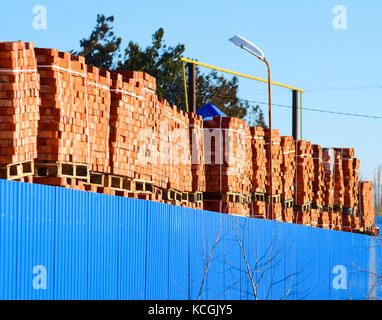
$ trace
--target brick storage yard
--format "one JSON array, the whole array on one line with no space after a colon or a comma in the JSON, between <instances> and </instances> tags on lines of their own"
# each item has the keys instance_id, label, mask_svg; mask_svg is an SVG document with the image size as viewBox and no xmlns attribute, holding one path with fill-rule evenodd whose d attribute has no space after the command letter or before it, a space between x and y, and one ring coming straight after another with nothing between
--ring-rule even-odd
<instances>
[{"instance_id":1,"label":"brick storage yard","mask_svg":"<svg viewBox=\"0 0 382 320\"><path fill-rule=\"evenodd\" d=\"M146 73L132 71L110 72L86 65L84 58L55 50L35 48L33 43L15 42L0 42L0 178L19 181L65 187L86 191L150 200L181 206L249 217L268 219L329 229L378 235L378 230L374 225L373 187L371 182L360 182L358 178L359 160L355 158L354 149L344 148L323 148L308 141L294 141L292 137L280 135L279 131L247 126L244 120L230 117L216 117L206 122L198 115L184 112L155 96L156 80ZM270 176L268 161L272 157L273 190L270 190ZM273 197L273 218L269 213L269 196ZM272 137L272 155L268 150L270 134Z\"/></svg>"}]
</instances>

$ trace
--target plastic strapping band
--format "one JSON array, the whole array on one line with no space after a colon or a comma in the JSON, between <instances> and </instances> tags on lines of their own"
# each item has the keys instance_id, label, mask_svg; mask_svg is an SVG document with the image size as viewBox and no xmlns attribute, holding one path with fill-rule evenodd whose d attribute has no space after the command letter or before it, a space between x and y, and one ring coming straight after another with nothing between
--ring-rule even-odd
<instances>
[{"instance_id":1,"label":"plastic strapping band","mask_svg":"<svg viewBox=\"0 0 382 320\"><path fill-rule=\"evenodd\" d=\"M87 78L86 80L87 75L85 75L84 83L85 87L85 103L86 113L87 131L87 136L88 154L88 159L90 166L92 165L90 161L90 144L89 123L88 106L88 100L87 83ZM84 71L86 69L85 64L85 62L83 62L83 67Z\"/></svg>"},{"instance_id":2,"label":"plastic strapping band","mask_svg":"<svg viewBox=\"0 0 382 320\"><path fill-rule=\"evenodd\" d=\"M26 52L25 47L24 45L23 51L24 57L23 62L24 60L24 70L28 69L27 68L26 63ZM25 72L24 71L25 77L25 79L24 79L26 86L26 90L29 91L28 81L27 80L27 76ZM25 143L25 151L28 156L29 149L28 151L29 147L28 149L29 144L27 143Z\"/></svg>"},{"instance_id":3,"label":"plastic strapping band","mask_svg":"<svg viewBox=\"0 0 382 320\"><path fill-rule=\"evenodd\" d=\"M108 122L107 133L107 137L106 141L107 141L106 149L106 153L107 165L109 164L110 155L109 154L109 146L110 140L109 142L110 136L109 138L110 132L110 124L111 106L111 94L110 90L111 82L110 75L109 73L108 83L108 87L105 86L104 88L107 88L108 92L109 102L109 111Z\"/></svg>"},{"instance_id":4,"label":"plastic strapping band","mask_svg":"<svg viewBox=\"0 0 382 320\"><path fill-rule=\"evenodd\" d=\"M17 125L18 129L17 130L16 149L16 153L15 155L18 162L18 151L19 147L18 145L18 141L20 138L20 127L19 114L21 109L21 105L20 100L21 99L19 89L19 85L20 77L17 77L16 81L17 99L18 110L17 115ZM18 65L18 61L17 52L16 55L16 65Z\"/></svg>"},{"instance_id":5,"label":"plastic strapping band","mask_svg":"<svg viewBox=\"0 0 382 320\"><path fill-rule=\"evenodd\" d=\"M284 155L287 154L295 153L295 150L293 150L291 151L285 152L283 153Z\"/></svg>"},{"instance_id":6,"label":"plastic strapping band","mask_svg":"<svg viewBox=\"0 0 382 320\"><path fill-rule=\"evenodd\" d=\"M153 94L155 94L155 91L148 88L145 88L143 89Z\"/></svg>"},{"instance_id":7,"label":"plastic strapping band","mask_svg":"<svg viewBox=\"0 0 382 320\"><path fill-rule=\"evenodd\" d=\"M113 92L123 93L136 98L141 100L146 101L146 99L144 98L129 92L123 90L117 89L111 89L112 93Z\"/></svg>"},{"instance_id":8,"label":"plastic strapping band","mask_svg":"<svg viewBox=\"0 0 382 320\"><path fill-rule=\"evenodd\" d=\"M61 120L60 121L62 126L64 126L63 104L62 95L61 80L60 71L61 70L57 69L56 70L58 74L59 93L60 99L60 116ZM60 150L62 153L63 139L62 135L61 133L60 144Z\"/></svg>"},{"instance_id":9,"label":"plastic strapping band","mask_svg":"<svg viewBox=\"0 0 382 320\"><path fill-rule=\"evenodd\" d=\"M38 68L50 68L62 71L70 72L72 74L78 75L86 78L87 76L88 75L77 72L64 68L60 67L56 65L38 65Z\"/></svg>"},{"instance_id":10,"label":"plastic strapping band","mask_svg":"<svg viewBox=\"0 0 382 320\"><path fill-rule=\"evenodd\" d=\"M22 70L16 69L2 69L1 71L0 69L0 73L22 73L33 72L37 72L37 69L31 69L25 70L27 69ZM17 58L16 56L16 60L17 62Z\"/></svg>"},{"instance_id":11,"label":"plastic strapping band","mask_svg":"<svg viewBox=\"0 0 382 320\"><path fill-rule=\"evenodd\" d=\"M90 85L100 88L110 91L110 88L106 86L100 85L99 84L88 81L87 84Z\"/></svg>"}]
</instances>

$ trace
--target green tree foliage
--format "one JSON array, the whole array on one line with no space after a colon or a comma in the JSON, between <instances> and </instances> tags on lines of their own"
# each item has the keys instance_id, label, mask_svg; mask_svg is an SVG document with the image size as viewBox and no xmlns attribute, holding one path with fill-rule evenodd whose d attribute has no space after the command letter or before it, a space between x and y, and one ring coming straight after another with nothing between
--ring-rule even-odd
<instances>
[{"instance_id":1,"label":"green tree foliage","mask_svg":"<svg viewBox=\"0 0 382 320\"><path fill-rule=\"evenodd\" d=\"M112 31L113 16L107 17L98 14L96 26L89 38L80 41L82 50L76 54L84 55L88 64L96 66L102 69L108 69L144 71L156 78L158 97L163 98L185 110L185 100L182 62L180 60L186 50L184 44L179 44L175 46L167 46L164 40L164 31L161 27L152 35L152 44L143 49L138 44L130 40L122 58L119 51L122 38L117 38ZM214 71L207 74L202 73L197 67L196 90L198 108L209 102L215 105L229 116L244 118L250 112L251 125L258 125L265 126L264 116L260 108L251 105L247 102L240 100L238 96L238 79L234 77L228 79Z\"/></svg>"},{"instance_id":2,"label":"green tree foliage","mask_svg":"<svg viewBox=\"0 0 382 320\"><path fill-rule=\"evenodd\" d=\"M97 67L104 70L109 70L113 68L113 63L116 58L120 57L119 54L120 46L122 39L114 35L112 24L115 21L113 16L106 17L98 14L97 17L97 23L89 38L80 40L80 46L83 50L76 52L72 52L75 54L85 56L87 64Z\"/></svg>"}]
</instances>

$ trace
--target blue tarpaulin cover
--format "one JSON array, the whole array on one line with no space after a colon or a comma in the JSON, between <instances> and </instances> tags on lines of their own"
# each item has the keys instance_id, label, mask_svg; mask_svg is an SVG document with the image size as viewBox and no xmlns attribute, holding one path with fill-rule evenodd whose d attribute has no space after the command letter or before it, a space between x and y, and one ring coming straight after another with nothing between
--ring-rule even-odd
<instances>
[{"instance_id":1,"label":"blue tarpaulin cover","mask_svg":"<svg viewBox=\"0 0 382 320\"><path fill-rule=\"evenodd\" d=\"M215 116L226 116L226 114L225 114L215 106L213 104L209 103L206 104L206 105L199 109L196 113L196 114L201 115L204 120L211 118Z\"/></svg>"}]
</instances>

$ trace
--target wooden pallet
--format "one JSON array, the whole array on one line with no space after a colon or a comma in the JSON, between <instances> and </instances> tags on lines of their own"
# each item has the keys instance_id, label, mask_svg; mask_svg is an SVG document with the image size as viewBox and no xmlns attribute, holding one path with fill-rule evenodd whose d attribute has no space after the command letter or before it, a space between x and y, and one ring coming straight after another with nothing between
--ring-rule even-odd
<instances>
[{"instance_id":1,"label":"wooden pallet","mask_svg":"<svg viewBox=\"0 0 382 320\"><path fill-rule=\"evenodd\" d=\"M345 208L345 206L342 210L342 213L346 215L355 216L356 216L356 210L353 208Z\"/></svg>"},{"instance_id":2,"label":"wooden pallet","mask_svg":"<svg viewBox=\"0 0 382 320\"><path fill-rule=\"evenodd\" d=\"M12 180L20 179L26 177L35 175L34 174L34 160L28 160L22 162L0 166L0 177L1 179Z\"/></svg>"},{"instance_id":3,"label":"wooden pallet","mask_svg":"<svg viewBox=\"0 0 382 320\"><path fill-rule=\"evenodd\" d=\"M286 200L282 201L282 208L284 209L293 208L294 206L294 199L288 199L290 200Z\"/></svg>"},{"instance_id":4,"label":"wooden pallet","mask_svg":"<svg viewBox=\"0 0 382 320\"><path fill-rule=\"evenodd\" d=\"M281 203L281 195L273 195L273 201L274 205L276 203ZM265 194L266 203L269 203L270 201L270 196L269 194Z\"/></svg>"},{"instance_id":5,"label":"wooden pallet","mask_svg":"<svg viewBox=\"0 0 382 320\"><path fill-rule=\"evenodd\" d=\"M133 193L137 192L136 191L136 183L134 180L124 177L112 175L108 175L107 178L107 186L114 190L121 191L127 191Z\"/></svg>"},{"instance_id":6,"label":"wooden pallet","mask_svg":"<svg viewBox=\"0 0 382 320\"><path fill-rule=\"evenodd\" d=\"M305 212L309 212L311 210L312 206L313 205L309 202L310 203L306 203L302 205L295 205L294 208L295 211Z\"/></svg>"},{"instance_id":7,"label":"wooden pallet","mask_svg":"<svg viewBox=\"0 0 382 320\"><path fill-rule=\"evenodd\" d=\"M163 200L170 201L182 201L182 193L179 192L173 189L162 190L162 196Z\"/></svg>"},{"instance_id":8,"label":"wooden pallet","mask_svg":"<svg viewBox=\"0 0 382 320\"><path fill-rule=\"evenodd\" d=\"M90 172L89 175L89 179L88 183L94 185L103 187L104 186L105 186L106 181L107 177L108 176L102 173L92 172Z\"/></svg>"},{"instance_id":9,"label":"wooden pallet","mask_svg":"<svg viewBox=\"0 0 382 320\"><path fill-rule=\"evenodd\" d=\"M312 209L316 209L320 211L318 212L321 213L325 210L323 210L323 206L319 205L315 203L312 203L311 207Z\"/></svg>"},{"instance_id":10,"label":"wooden pallet","mask_svg":"<svg viewBox=\"0 0 382 320\"><path fill-rule=\"evenodd\" d=\"M193 203L202 202L203 202L203 193L201 192L191 192L193 193L189 193L189 201Z\"/></svg>"},{"instance_id":11,"label":"wooden pallet","mask_svg":"<svg viewBox=\"0 0 382 320\"><path fill-rule=\"evenodd\" d=\"M152 181L139 180L135 179L134 181L135 185L135 193L153 193L154 190L153 183Z\"/></svg>"},{"instance_id":12,"label":"wooden pallet","mask_svg":"<svg viewBox=\"0 0 382 320\"><path fill-rule=\"evenodd\" d=\"M50 177L71 178L78 179L82 180L89 181L89 165L76 163L56 161L57 162L50 162L34 161L34 175L37 177Z\"/></svg>"},{"instance_id":13,"label":"wooden pallet","mask_svg":"<svg viewBox=\"0 0 382 320\"><path fill-rule=\"evenodd\" d=\"M265 202L266 198L266 195L263 193L257 192L253 192L251 196L252 198L252 200L257 201Z\"/></svg>"},{"instance_id":14,"label":"wooden pallet","mask_svg":"<svg viewBox=\"0 0 382 320\"><path fill-rule=\"evenodd\" d=\"M339 213L343 213L343 206L341 205L337 206L333 206L333 211Z\"/></svg>"},{"instance_id":15,"label":"wooden pallet","mask_svg":"<svg viewBox=\"0 0 382 320\"><path fill-rule=\"evenodd\" d=\"M335 212L333 210L333 206L331 205L324 205L323 207L323 211L331 213Z\"/></svg>"}]
</instances>

